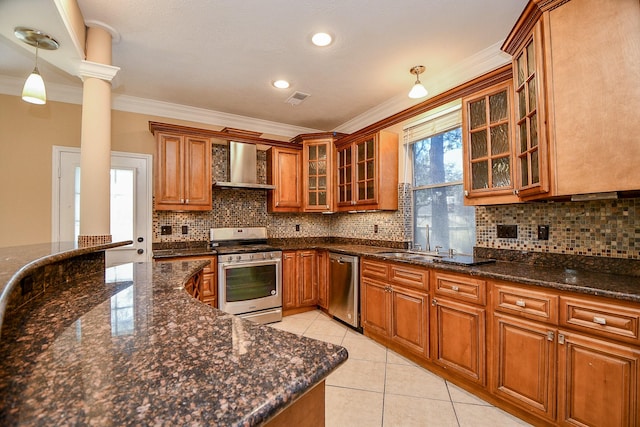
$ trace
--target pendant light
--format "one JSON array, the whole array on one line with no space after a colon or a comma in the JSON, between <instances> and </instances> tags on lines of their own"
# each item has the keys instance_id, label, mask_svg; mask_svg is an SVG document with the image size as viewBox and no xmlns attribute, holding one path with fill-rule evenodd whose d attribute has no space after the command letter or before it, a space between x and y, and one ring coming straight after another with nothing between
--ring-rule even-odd
<instances>
[{"instance_id":1,"label":"pendant light","mask_svg":"<svg viewBox=\"0 0 640 427\"><path fill-rule=\"evenodd\" d=\"M428 95L428 91L421 83L419 79L419 75L425 71L425 66L419 65L411 68L409 73L416 75L416 81L414 85L408 95L410 98L415 99L422 98Z\"/></svg>"},{"instance_id":2,"label":"pendant light","mask_svg":"<svg viewBox=\"0 0 640 427\"><path fill-rule=\"evenodd\" d=\"M15 27L14 32L16 37L25 43L36 47L36 59L34 69L27 79L24 85L22 95L22 99L27 102L41 105L46 103L46 91L44 83L38 69L38 49L53 50L58 49L59 43L54 39L43 32L25 27Z\"/></svg>"}]
</instances>

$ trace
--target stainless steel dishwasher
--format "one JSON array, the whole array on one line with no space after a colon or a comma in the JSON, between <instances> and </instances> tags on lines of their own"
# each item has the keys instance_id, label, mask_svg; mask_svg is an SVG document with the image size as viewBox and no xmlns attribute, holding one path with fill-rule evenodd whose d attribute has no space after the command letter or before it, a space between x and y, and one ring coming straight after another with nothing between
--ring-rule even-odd
<instances>
[{"instance_id":1,"label":"stainless steel dishwasher","mask_svg":"<svg viewBox=\"0 0 640 427\"><path fill-rule=\"evenodd\" d=\"M329 294L329 314L355 328L359 328L359 260L357 256L353 256L334 253L329 253L330 269Z\"/></svg>"}]
</instances>

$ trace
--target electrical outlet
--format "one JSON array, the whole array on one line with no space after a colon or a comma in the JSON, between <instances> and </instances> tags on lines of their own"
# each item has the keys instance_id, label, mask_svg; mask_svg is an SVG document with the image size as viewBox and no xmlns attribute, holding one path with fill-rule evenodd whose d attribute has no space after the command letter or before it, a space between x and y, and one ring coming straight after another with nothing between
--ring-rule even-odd
<instances>
[{"instance_id":1,"label":"electrical outlet","mask_svg":"<svg viewBox=\"0 0 640 427\"><path fill-rule=\"evenodd\" d=\"M188 227L187 225L183 225L181 228L182 234L184 235L188 234Z\"/></svg>"},{"instance_id":2,"label":"electrical outlet","mask_svg":"<svg viewBox=\"0 0 640 427\"><path fill-rule=\"evenodd\" d=\"M161 235L171 235L172 233L172 227L170 226L161 226Z\"/></svg>"},{"instance_id":3,"label":"electrical outlet","mask_svg":"<svg viewBox=\"0 0 640 427\"><path fill-rule=\"evenodd\" d=\"M549 240L549 230L550 226L548 225L538 225L538 230L537 232L538 240Z\"/></svg>"},{"instance_id":4,"label":"electrical outlet","mask_svg":"<svg viewBox=\"0 0 640 427\"><path fill-rule=\"evenodd\" d=\"M517 239L517 225L508 225L498 224L497 227L497 237L500 238L504 238Z\"/></svg>"},{"instance_id":5,"label":"electrical outlet","mask_svg":"<svg viewBox=\"0 0 640 427\"><path fill-rule=\"evenodd\" d=\"M300 230L300 226L301 225L297 224L295 226L295 231L299 232Z\"/></svg>"},{"instance_id":6,"label":"electrical outlet","mask_svg":"<svg viewBox=\"0 0 640 427\"><path fill-rule=\"evenodd\" d=\"M379 229L377 224L375 224L374 227L374 233L378 233L378 231Z\"/></svg>"}]
</instances>

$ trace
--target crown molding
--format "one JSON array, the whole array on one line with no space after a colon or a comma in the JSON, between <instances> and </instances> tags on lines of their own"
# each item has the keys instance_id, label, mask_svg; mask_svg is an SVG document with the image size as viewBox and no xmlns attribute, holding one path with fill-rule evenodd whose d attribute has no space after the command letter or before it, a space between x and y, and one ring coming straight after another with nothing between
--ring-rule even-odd
<instances>
[{"instance_id":1,"label":"crown molding","mask_svg":"<svg viewBox=\"0 0 640 427\"><path fill-rule=\"evenodd\" d=\"M159 101L117 94L112 95L112 109L120 111L149 115L172 119L183 120L217 126L223 126L254 131L264 134L274 135L292 138L300 134L321 132L320 130L258 119L216 111ZM82 105L82 87L50 83L46 83L47 97L50 101L62 102ZM25 78L20 78L0 75L0 93L20 97Z\"/></svg>"},{"instance_id":2,"label":"crown molding","mask_svg":"<svg viewBox=\"0 0 640 427\"><path fill-rule=\"evenodd\" d=\"M87 78L96 78L110 82L115 78L120 68L116 66L98 63L85 60L81 60L78 66L77 74L83 81Z\"/></svg>"},{"instance_id":3,"label":"crown molding","mask_svg":"<svg viewBox=\"0 0 640 427\"><path fill-rule=\"evenodd\" d=\"M435 77L426 73L422 80L423 85L429 90L429 97L436 96L465 82L473 79L498 68L511 62L511 57L499 49L504 42L500 41L464 60L453 67ZM394 97L363 113L335 128L334 131L351 134L376 122L391 116L412 106L424 102L427 98L412 100L404 93ZM407 91L411 88L407 85Z\"/></svg>"}]
</instances>

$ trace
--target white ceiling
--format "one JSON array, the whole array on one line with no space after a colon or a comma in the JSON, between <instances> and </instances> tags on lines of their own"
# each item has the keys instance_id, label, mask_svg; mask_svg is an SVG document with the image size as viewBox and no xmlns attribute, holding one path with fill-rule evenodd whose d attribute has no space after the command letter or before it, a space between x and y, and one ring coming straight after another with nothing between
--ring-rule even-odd
<instances>
[{"instance_id":1,"label":"white ceiling","mask_svg":"<svg viewBox=\"0 0 640 427\"><path fill-rule=\"evenodd\" d=\"M396 112L421 101L409 100L406 96L415 79L408 71L414 65L425 65L427 71L420 77L432 96L509 61L509 57L499 52L499 47L526 4L526 0L203 0L77 0L86 22L98 21L115 28L121 40L113 45L113 65L120 67L113 93L155 100L319 130L342 130L359 117L384 105L392 105ZM33 67L33 49L13 38L13 27L21 25L48 31L64 45L70 43L52 0L1 0L0 5L0 74L24 79ZM67 61L78 61L71 50L64 52L43 52L42 60L56 63L57 67L41 63L39 68L46 82L81 87L80 79L64 72L74 68L61 65L61 55ZM309 38L316 31L330 32L335 38L333 44L324 48L313 47ZM299 105L293 107L284 101L296 90L312 95ZM283 90L272 88L271 82L277 79L290 80L291 88Z\"/></svg>"}]
</instances>

